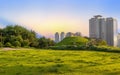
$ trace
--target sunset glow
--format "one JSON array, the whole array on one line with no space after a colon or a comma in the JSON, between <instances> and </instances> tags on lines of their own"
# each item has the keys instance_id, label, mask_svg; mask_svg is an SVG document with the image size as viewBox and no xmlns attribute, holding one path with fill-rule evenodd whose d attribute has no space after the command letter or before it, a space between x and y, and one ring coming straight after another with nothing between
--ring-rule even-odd
<instances>
[{"instance_id":1,"label":"sunset glow","mask_svg":"<svg viewBox=\"0 0 120 75\"><path fill-rule=\"evenodd\" d=\"M120 22L120 16L118 16L118 13L120 13L120 11L116 9L117 3L119 3L119 1L117 0L93 0L92 2L89 0L33 0L35 1L31 0L0 0L0 8L0 18L3 18L7 20L8 21L12 22L14 24L18 24L33 30L42 35L48 37L54 37L54 33L57 32L63 32L61 31L68 32L81 32L84 36L88 36L88 32L89 22L88 20L94 15L100 14L104 16L111 16L117 18ZM0 27L3 27L10 24L11 23L6 22L4 25L0 20ZM113 7L111 7L111 11L108 7L113 3ZM116 5L115 7L114 5L115 3ZM113 10L115 11L112 11ZM120 26L119 27L120 29Z\"/></svg>"}]
</instances>

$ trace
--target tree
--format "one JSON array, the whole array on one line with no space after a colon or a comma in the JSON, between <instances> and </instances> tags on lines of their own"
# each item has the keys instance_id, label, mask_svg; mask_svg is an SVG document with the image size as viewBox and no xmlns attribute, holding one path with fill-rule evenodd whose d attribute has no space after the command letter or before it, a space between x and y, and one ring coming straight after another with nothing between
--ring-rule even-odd
<instances>
[{"instance_id":1,"label":"tree","mask_svg":"<svg viewBox=\"0 0 120 75\"><path fill-rule=\"evenodd\" d=\"M6 45L7 42L11 43L11 45L16 46L16 44L15 43L19 44L17 45L19 46L23 46L21 47L28 46L34 46L38 45L35 43L37 39L36 34L34 31L30 30L27 29L21 26L15 25L16 26L11 25L9 26L8 26L2 29L3 37L3 41ZM18 41L16 42L14 41Z\"/></svg>"},{"instance_id":2,"label":"tree","mask_svg":"<svg viewBox=\"0 0 120 75\"><path fill-rule=\"evenodd\" d=\"M98 46L107 45L106 41L104 40L99 39L96 41Z\"/></svg>"},{"instance_id":3,"label":"tree","mask_svg":"<svg viewBox=\"0 0 120 75\"><path fill-rule=\"evenodd\" d=\"M45 37L43 37L38 40L39 44L38 43L38 48L44 48L48 46L47 41Z\"/></svg>"},{"instance_id":4,"label":"tree","mask_svg":"<svg viewBox=\"0 0 120 75\"><path fill-rule=\"evenodd\" d=\"M92 46L94 45L99 46L107 45L106 41L105 41L101 39L91 39L87 44L87 45Z\"/></svg>"},{"instance_id":5,"label":"tree","mask_svg":"<svg viewBox=\"0 0 120 75\"><path fill-rule=\"evenodd\" d=\"M20 47L33 47L44 48L48 48L50 46L54 45L54 41L50 39L43 37L44 38L39 38L39 40L36 36L36 34L33 30L29 30L21 26L17 25L10 25L2 29L0 29L0 32L2 32L2 41L4 45L5 43L5 46L11 47L9 46Z\"/></svg>"},{"instance_id":6,"label":"tree","mask_svg":"<svg viewBox=\"0 0 120 75\"><path fill-rule=\"evenodd\" d=\"M53 46L55 44L54 41L48 38L43 37L39 39L38 42L38 48L48 48L49 46Z\"/></svg>"},{"instance_id":7,"label":"tree","mask_svg":"<svg viewBox=\"0 0 120 75\"><path fill-rule=\"evenodd\" d=\"M39 44L38 39L34 40L31 44L30 42L30 47L37 47Z\"/></svg>"}]
</instances>

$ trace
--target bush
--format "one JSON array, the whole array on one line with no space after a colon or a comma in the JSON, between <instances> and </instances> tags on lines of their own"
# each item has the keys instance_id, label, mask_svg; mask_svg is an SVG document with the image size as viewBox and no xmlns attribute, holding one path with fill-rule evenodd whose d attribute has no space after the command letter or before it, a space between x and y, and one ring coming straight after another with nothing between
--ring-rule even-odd
<instances>
[{"instance_id":1,"label":"bush","mask_svg":"<svg viewBox=\"0 0 120 75\"><path fill-rule=\"evenodd\" d=\"M88 48L84 45L79 46L75 45L64 45L60 46L51 46L50 49L57 50L84 50Z\"/></svg>"},{"instance_id":2,"label":"bush","mask_svg":"<svg viewBox=\"0 0 120 75\"><path fill-rule=\"evenodd\" d=\"M5 45L5 47L12 47L12 44L9 42L8 41Z\"/></svg>"},{"instance_id":3,"label":"bush","mask_svg":"<svg viewBox=\"0 0 120 75\"><path fill-rule=\"evenodd\" d=\"M43 37L38 39L38 44L37 48L39 48L48 49L50 45L51 46L54 46L54 41L48 38Z\"/></svg>"},{"instance_id":4,"label":"bush","mask_svg":"<svg viewBox=\"0 0 120 75\"><path fill-rule=\"evenodd\" d=\"M98 51L111 52L120 52L120 48L107 46L94 46L93 44L93 46L79 45L80 46L74 45L65 45L61 46L51 46L50 49L57 50L85 50Z\"/></svg>"},{"instance_id":5,"label":"bush","mask_svg":"<svg viewBox=\"0 0 120 75\"><path fill-rule=\"evenodd\" d=\"M21 47L21 43L18 41L16 41L12 44L16 47Z\"/></svg>"},{"instance_id":6,"label":"bush","mask_svg":"<svg viewBox=\"0 0 120 75\"><path fill-rule=\"evenodd\" d=\"M0 41L0 47L3 47L3 45Z\"/></svg>"},{"instance_id":7,"label":"bush","mask_svg":"<svg viewBox=\"0 0 120 75\"><path fill-rule=\"evenodd\" d=\"M92 39L88 42L87 43L86 45L90 46L94 45L97 46L107 46L107 45L106 41L99 39Z\"/></svg>"},{"instance_id":8,"label":"bush","mask_svg":"<svg viewBox=\"0 0 120 75\"><path fill-rule=\"evenodd\" d=\"M65 50L67 48L64 46L51 46L48 48L55 50Z\"/></svg>"},{"instance_id":9,"label":"bush","mask_svg":"<svg viewBox=\"0 0 120 75\"><path fill-rule=\"evenodd\" d=\"M28 47L29 45L29 40L24 40L21 45L23 47Z\"/></svg>"}]
</instances>

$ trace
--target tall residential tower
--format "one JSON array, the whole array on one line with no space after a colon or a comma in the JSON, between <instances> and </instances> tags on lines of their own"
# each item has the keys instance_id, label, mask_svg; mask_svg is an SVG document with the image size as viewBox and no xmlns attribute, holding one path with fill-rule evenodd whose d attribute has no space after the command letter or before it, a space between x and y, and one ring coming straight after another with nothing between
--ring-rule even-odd
<instances>
[{"instance_id":1,"label":"tall residential tower","mask_svg":"<svg viewBox=\"0 0 120 75\"><path fill-rule=\"evenodd\" d=\"M57 31L55 34L55 41L57 44L60 40L59 41L60 36L59 38L59 33Z\"/></svg>"},{"instance_id":2,"label":"tall residential tower","mask_svg":"<svg viewBox=\"0 0 120 75\"><path fill-rule=\"evenodd\" d=\"M61 32L60 37L61 37L60 40L61 42L65 37L65 33L63 32Z\"/></svg>"},{"instance_id":3,"label":"tall residential tower","mask_svg":"<svg viewBox=\"0 0 120 75\"><path fill-rule=\"evenodd\" d=\"M117 46L117 33L118 35L117 28L117 20L113 18L104 18L100 15L96 15L98 16L94 16L94 18L91 18L89 21L89 34L90 38L94 38L101 39L106 41L108 45L113 46Z\"/></svg>"}]
</instances>

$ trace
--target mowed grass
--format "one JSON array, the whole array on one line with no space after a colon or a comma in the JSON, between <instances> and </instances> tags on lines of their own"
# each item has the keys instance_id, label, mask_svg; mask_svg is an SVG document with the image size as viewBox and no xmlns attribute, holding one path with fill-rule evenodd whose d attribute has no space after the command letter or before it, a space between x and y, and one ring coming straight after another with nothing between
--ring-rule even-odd
<instances>
[{"instance_id":1,"label":"mowed grass","mask_svg":"<svg viewBox=\"0 0 120 75\"><path fill-rule=\"evenodd\" d=\"M24 50L10 50L6 51L0 50L0 75L120 75L120 53L111 53L105 52L87 51L80 51L58 50L46 50L32 49L28 50L22 49Z\"/></svg>"}]
</instances>

